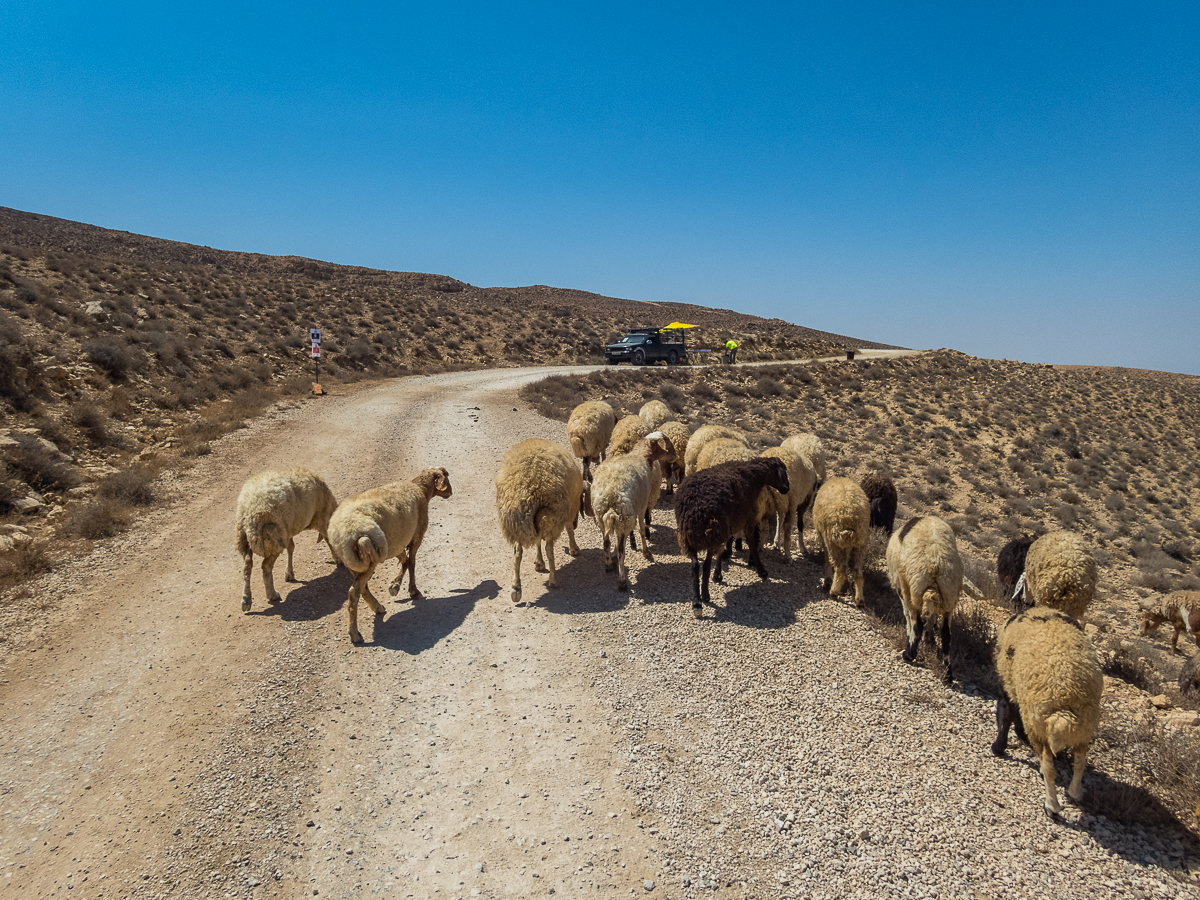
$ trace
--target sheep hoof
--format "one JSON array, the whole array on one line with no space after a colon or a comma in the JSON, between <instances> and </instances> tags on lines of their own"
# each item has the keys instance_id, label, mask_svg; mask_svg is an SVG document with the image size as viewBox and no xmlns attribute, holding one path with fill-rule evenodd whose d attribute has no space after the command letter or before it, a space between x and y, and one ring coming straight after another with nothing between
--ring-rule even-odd
<instances>
[{"instance_id":1,"label":"sheep hoof","mask_svg":"<svg viewBox=\"0 0 1200 900\"><path fill-rule=\"evenodd\" d=\"M350 636L352 644L359 645L363 644L364 640L361 633L356 632L352 632Z\"/></svg>"},{"instance_id":2,"label":"sheep hoof","mask_svg":"<svg viewBox=\"0 0 1200 900\"><path fill-rule=\"evenodd\" d=\"M1048 816L1056 821L1061 820L1061 805L1053 804L1047 799L1044 803L1044 809Z\"/></svg>"},{"instance_id":3,"label":"sheep hoof","mask_svg":"<svg viewBox=\"0 0 1200 900\"><path fill-rule=\"evenodd\" d=\"M282 602L282 597L278 594L273 595L275 596L268 597L268 602L272 604L277 604Z\"/></svg>"},{"instance_id":4,"label":"sheep hoof","mask_svg":"<svg viewBox=\"0 0 1200 900\"><path fill-rule=\"evenodd\" d=\"M702 604L698 602L694 602L692 606L692 613L694 618L698 619L702 618L703 610Z\"/></svg>"},{"instance_id":5,"label":"sheep hoof","mask_svg":"<svg viewBox=\"0 0 1200 900\"><path fill-rule=\"evenodd\" d=\"M759 566L756 571L762 581L769 581L769 575L765 567Z\"/></svg>"},{"instance_id":6,"label":"sheep hoof","mask_svg":"<svg viewBox=\"0 0 1200 900\"><path fill-rule=\"evenodd\" d=\"M514 604L518 604L521 602L522 594L522 590L519 588L513 588L511 592L511 600Z\"/></svg>"},{"instance_id":7,"label":"sheep hoof","mask_svg":"<svg viewBox=\"0 0 1200 900\"><path fill-rule=\"evenodd\" d=\"M625 580L618 583L618 591L629 591L629 584L627 580Z\"/></svg>"},{"instance_id":8,"label":"sheep hoof","mask_svg":"<svg viewBox=\"0 0 1200 900\"><path fill-rule=\"evenodd\" d=\"M903 661L909 664L914 664L916 655L915 653L908 650L902 652L901 657Z\"/></svg>"},{"instance_id":9,"label":"sheep hoof","mask_svg":"<svg viewBox=\"0 0 1200 900\"><path fill-rule=\"evenodd\" d=\"M547 566L543 563L535 563L535 571L541 573L548 571Z\"/></svg>"},{"instance_id":10,"label":"sheep hoof","mask_svg":"<svg viewBox=\"0 0 1200 900\"><path fill-rule=\"evenodd\" d=\"M410 601L415 601L420 599L424 599L424 594L420 590L412 589L410 587L409 596Z\"/></svg>"},{"instance_id":11,"label":"sheep hoof","mask_svg":"<svg viewBox=\"0 0 1200 900\"><path fill-rule=\"evenodd\" d=\"M251 610L252 604L251 598L247 597L242 599L241 608L242 612L247 612Z\"/></svg>"},{"instance_id":12,"label":"sheep hoof","mask_svg":"<svg viewBox=\"0 0 1200 900\"><path fill-rule=\"evenodd\" d=\"M990 749L993 755L999 757L1005 757L1007 754L1007 748L1006 744L1002 744L998 741L992 744Z\"/></svg>"},{"instance_id":13,"label":"sheep hoof","mask_svg":"<svg viewBox=\"0 0 1200 900\"><path fill-rule=\"evenodd\" d=\"M290 572L285 575L285 582L296 583L298 580L293 573Z\"/></svg>"},{"instance_id":14,"label":"sheep hoof","mask_svg":"<svg viewBox=\"0 0 1200 900\"><path fill-rule=\"evenodd\" d=\"M394 597L398 595L400 588L400 582L394 582L388 585L388 592L390 596Z\"/></svg>"}]
</instances>

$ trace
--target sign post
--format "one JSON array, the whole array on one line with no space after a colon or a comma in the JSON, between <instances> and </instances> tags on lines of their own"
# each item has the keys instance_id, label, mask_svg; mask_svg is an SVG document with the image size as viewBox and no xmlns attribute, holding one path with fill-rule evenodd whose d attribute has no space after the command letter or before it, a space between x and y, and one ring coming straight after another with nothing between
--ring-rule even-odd
<instances>
[{"instance_id":1,"label":"sign post","mask_svg":"<svg viewBox=\"0 0 1200 900\"><path fill-rule=\"evenodd\" d=\"M311 345L311 355L314 361L314 372L313 395L322 395L323 393L319 383L319 367L320 355L321 333L320 329L311 326L309 330Z\"/></svg>"}]
</instances>

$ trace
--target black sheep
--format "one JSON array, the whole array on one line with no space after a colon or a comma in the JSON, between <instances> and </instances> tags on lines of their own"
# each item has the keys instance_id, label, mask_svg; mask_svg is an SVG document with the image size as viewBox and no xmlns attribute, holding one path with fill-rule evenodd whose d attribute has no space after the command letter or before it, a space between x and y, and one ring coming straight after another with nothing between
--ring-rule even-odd
<instances>
[{"instance_id":1,"label":"black sheep","mask_svg":"<svg viewBox=\"0 0 1200 900\"><path fill-rule=\"evenodd\" d=\"M898 495L895 485L889 477L876 473L866 475L859 484L870 501L870 526L884 528L889 536L893 533L898 503Z\"/></svg>"},{"instance_id":2,"label":"black sheep","mask_svg":"<svg viewBox=\"0 0 1200 900\"><path fill-rule=\"evenodd\" d=\"M997 562L997 574L1001 590L1005 599L1011 601L1015 600L1013 595L1019 581L1024 573L1027 553L1034 540L1032 536L1027 535L1012 540L1002 548L998 555ZM1024 587L1022 585L1021 598L1023 604L1024 598Z\"/></svg>"},{"instance_id":3,"label":"black sheep","mask_svg":"<svg viewBox=\"0 0 1200 900\"><path fill-rule=\"evenodd\" d=\"M684 479L677 490L675 510L680 551L692 560L693 589L694 593L693 614L698 617L702 614L702 603L710 601L709 580L714 555L718 558L713 581L722 583L720 554L730 545L734 535L747 534L750 547L749 563L765 581L769 576L759 557L758 498L767 485L785 494L790 488L786 467L782 460L774 457L761 457L750 460L737 460L719 464L693 473ZM701 583L699 555L705 553Z\"/></svg>"}]
</instances>

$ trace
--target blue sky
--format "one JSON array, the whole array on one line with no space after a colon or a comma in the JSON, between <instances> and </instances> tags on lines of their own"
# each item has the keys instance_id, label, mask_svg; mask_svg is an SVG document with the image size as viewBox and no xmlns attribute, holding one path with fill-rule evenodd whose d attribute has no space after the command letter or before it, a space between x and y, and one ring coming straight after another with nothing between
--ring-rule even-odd
<instances>
[{"instance_id":1,"label":"blue sky","mask_svg":"<svg viewBox=\"0 0 1200 900\"><path fill-rule=\"evenodd\" d=\"M71 3L0 0L0 116L0 205L222 249L308 256L340 263L447 274L481 286L547 284L642 300L672 300L731 308L862 338L1032 361L1139 366L1200 374L1200 4L670 4Z\"/></svg>"}]
</instances>

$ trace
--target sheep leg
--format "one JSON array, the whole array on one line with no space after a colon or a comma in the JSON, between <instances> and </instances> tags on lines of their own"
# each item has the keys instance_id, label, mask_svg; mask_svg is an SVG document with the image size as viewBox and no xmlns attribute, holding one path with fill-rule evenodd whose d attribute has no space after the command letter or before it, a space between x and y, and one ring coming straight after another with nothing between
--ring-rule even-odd
<instances>
[{"instance_id":1,"label":"sheep leg","mask_svg":"<svg viewBox=\"0 0 1200 900\"><path fill-rule=\"evenodd\" d=\"M732 537L727 540L726 546L720 556L720 560L728 560L732 558L733 553L734 541Z\"/></svg>"},{"instance_id":2,"label":"sheep leg","mask_svg":"<svg viewBox=\"0 0 1200 900\"><path fill-rule=\"evenodd\" d=\"M695 618L700 618L702 614L702 597L700 576L701 566L698 554L691 556L692 564L692 582L693 592L692 613ZM704 573L707 582L708 568L706 565Z\"/></svg>"},{"instance_id":3,"label":"sheep leg","mask_svg":"<svg viewBox=\"0 0 1200 900\"><path fill-rule=\"evenodd\" d=\"M953 676L950 651L950 614L943 614L941 618L941 643L942 653L946 666L945 674L943 678L943 682L948 685L953 682Z\"/></svg>"},{"instance_id":4,"label":"sheep leg","mask_svg":"<svg viewBox=\"0 0 1200 900\"><path fill-rule=\"evenodd\" d=\"M709 561L716 562L712 572L712 581L723 584L722 567L723 560L727 557L725 553L716 554L710 549L706 558L706 567L709 565ZM708 595L706 591L704 599L708 600Z\"/></svg>"},{"instance_id":5,"label":"sheep leg","mask_svg":"<svg viewBox=\"0 0 1200 900\"><path fill-rule=\"evenodd\" d=\"M578 556L580 552L580 548L577 545L574 532L575 528L574 523L572 523L567 525L566 529L568 538L568 548L567 552L572 556Z\"/></svg>"},{"instance_id":6,"label":"sheep leg","mask_svg":"<svg viewBox=\"0 0 1200 900\"><path fill-rule=\"evenodd\" d=\"M861 610L864 600L864 577L863 572L865 548L854 550L848 563L851 569L854 584L855 594L855 607Z\"/></svg>"},{"instance_id":7,"label":"sheep leg","mask_svg":"<svg viewBox=\"0 0 1200 900\"><path fill-rule=\"evenodd\" d=\"M628 533L628 543L630 551L637 551L638 549L633 530ZM636 525L635 528L636 531Z\"/></svg>"},{"instance_id":8,"label":"sheep leg","mask_svg":"<svg viewBox=\"0 0 1200 900\"><path fill-rule=\"evenodd\" d=\"M1048 745L1044 745L1039 749L1040 767L1046 787L1046 799L1044 803L1045 809L1054 816L1060 813L1062 808L1057 795L1055 780L1056 774L1053 752Z\"/></svg>"},{"instance_id":9,"label":"sheep leg","mask_svg":"<svg viewBox=\"0 0 1200 900\"><path fill-rule=\"evenodd\" d=\"M364 640L357 626L358 599L366 592L368 597L367 583L375 569L375 564L371 564L366 571L357 574L348 594L348 613L349 635L353 644L362 644ZM378 606L377 602L373 605Z\"/></svg>"},{"instance_id":10,"label":"sheep leg","mask_svg":"<svg viewBox=\"0 0 1200 900\"><path fill-rule=\"evenodd\" d=\"M1174 627L1174 631L1171 643L1171 650L1173 655L1178 655L1179 653L1177 645L1178 643L1179 637L1183 629L1182 624L1176 624Z\"/></svg>"},{"instance_id":11,"label":"sheep leg","mask_svg":"<svg viewBox=\"0 0 1200 900\"><path fill-rule=\"evenodd\" d=\"M629 585L628 578L628 572L625 561L625 550L624 541L618 538L617 544L616 559L618 579L618 590L624 591L628 589Z\"/></svg>"},{"instance_id":12,"label":"sheep leg","mask_svg":"<svg viewBox=\"0 0 1200 900\"><path fill-rule=\"evenodd\" d=\"M264 558L261 567L263 580L268 602L274 604L282 601L282 597L275 588L273 582L273 567L278 557L278 554Z\"/></svg>"},{"instance_id":13,"label":"sheep leg","mask_svg":"<svg viewBox=\"0 0 1200 900\"><path fill-rule=\"evenodd\" d=\"M923 636L925 623L923 617L919 613L909 616L909 642L908 646L901 656L907 663L914 663L916 658L917 652Z\"/></svg>"},{"instance_id":14,"label":"sheep leg","mask_svg":"<svg viewBox=\"0 0 1200 900\"><path fill-rule=\"evenodd\" d=\"M751 534L749 538L749 563L755 570L761 579L765 581L769 580L769 575L760 558L759 550L760 534L759 525L756 523L752 528Z\"/></svg>"},{"instance_id":15,"label":"sheep leg","mask_svg":"<svg viewBox=\"0 0 1200 900\"><path fill-rule=\"evenodd\" d=\"M521 603L522 589L520 572L523 555L523 548L519 543L514 546L514 575L511 593L511 599L513 603Z\"/></svg>"},{"instance_id":16,"label":"sheep leg","mask_svg":"<svg viewBox=\"0 0 1200 900\"><path fill-rule=\"evenodd\" d=\"M645 516L645 525L642 531L642 554L645 559L650 562L654 561L649 544L649 510L647 510ZM639 518L639 525L641 520Z\"/></svg>"},{"instance_id":17,"label":"sheep leg","mask_svg":"<svg viewBox=\"0 0 1200 900\"><path fill-rule=\"evenodd\" d=\"M285 582L296 582L297 580L295 576L293 567L294 543L294 538L289 538L287 545L287 567L285 577Z\"/></svg>"},{"instance_id":18,"label":"sheep leg","mask_svg":"<svg viewBox=\"0 0 1200 900\"><path fill-rule=\"evenodd\" d=\"M812 492L810 495L798 505L795 516L795 522L797 541L801 553L805 556L811 556L806 546L804 539L804 518L813 498Z\"/></svg>"},{"instance_id":19,"label":"sheep leg","mask_svg":"<svg viewBox=\"0 0 1200 900\"><path fill-rule=\"evenodd\" d=\"M786 563L790 565L792 561L791 551L792 535L795 525L795 510L790 510L784 515L779 515L777 519L777 528L775 540L776 547L781 549Z\"/></svg>"},{"instance_id":20,"label":"sheep leg","mask_svg":"<svg viewBox=\"0 0 1200 900\"><path fill-rule=\"evenodd\" d=\"M820 587L828 592L832 584L833 569L832 558L830 554L826 552L823 565L823 577L820 583Z\"/></svg>"},{"instance_id":21,"label":"sheep leg","mask_svg":"<svg viewBox=\"0 0 1200 900\"><path fill-rule=\"evenodd\" d=\"M538 540L535 544L537 552L535 563L535 571L543 573L547 571L547 567L543 557L541 540Z\"/></svg>"},{"instance_id":22,"label":"sheep leg","mask_svg":"<svg viewBox=\"0 0 1200 900\"><path fill-rule=\"evenodd\" d=\"M830 585L829 592L831 596L839 596L846 586L845 560L830 561L833 572L832 584ZM832 553L827 547L827 557L832 557Z\"/></svg>"},{"instance_id":23,"label":"sheep leg","mask_svg":"<svg viewBox=\"0 0 1200 900\"><path fill-rule=\"evenodd\" d=\"M603 536L603 550L605 569L607 571L612 571L616 563L611 547L610 536L606 531Z\"/></svg>"},{"instance_id":24,"label":"sheep leg","mask_svg":"<svg viewBox=\"0 0 1200 900\"><path fill-rule=\"evenodd\" d=\"M398 573L389 585L388 590L389 595L393 597L397 596L401 587L406 569L406 564L408 556L408 548L405 548L397 558L400 567Z\"/></svg>"},{"instance_id":25,"label":"sheep leg","mask_svg":"<svg viewBox=\"0 0 1200 900\"><path fill-rule=\"evenodd\" d=\"M414 542L410 544L407 550L407 557L404 566L408 570L409 576L409 594L410 600L422 599L423 595L416 583L415 568L415 560L416 554L419 544Z\"/></svg>"},{"instance_id":26,"label":"sheep leg","mask_svg":"<svg viewBox=\"0 0 1200 900\"><path fill-rule=\"evenodd\" d=\"M589 482L591 481L590 464L590 457L584 455L583 460L583 477L584 481Z\"/></svg>"},{"instance_id":27,"label":"sheep leg","mask_svg":"<svg viewBox=\"0 0 1200 900\"><path fill-rule=\"evenodd\" d=\"M1073 778L1067 790L1068 797L1077 802L1082 801L1082 780L1089 750L1086 744L1073 748Z\"/></svg>"},{"instance_id":28,"label":"sheep leg","mask_svg":"<svg viewBox=\"0 0 1200 900\"><path fill-rule=\"evenodd\" d=\"M552 588L556 586L556 564L555 557L554 542L551 540L545 542L546 552L548 563L549 575L547 581L547 586Z\"/></svg>"},{"instance_id":29,"label":"sheep leg","mask_svg":"<svg viewBox=\"0 0 1200 900\"><path fill-rule=\"evenodd\" d=\"M1014 720L1015 706L1003 692L997 701L996 712L996 717L998 733L996 739L991 747L992 754L996 756L1006 756L1009 732Z\"/></svg>"},{"instance_id":30,"label":"sheep leg","mask_svg":"<svg viewBox=\"0 0 1200 900\"><path fill-rule=\"evenodd\" d=\"M251 586L250 582L253 566L253 555L248 550L243 552L244 570L244 589L241 607L242 611L246 612L251 609L252 601Z\"/></svg>"}]
</instances>

